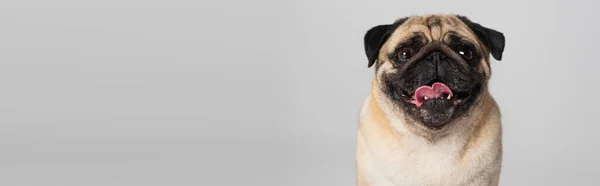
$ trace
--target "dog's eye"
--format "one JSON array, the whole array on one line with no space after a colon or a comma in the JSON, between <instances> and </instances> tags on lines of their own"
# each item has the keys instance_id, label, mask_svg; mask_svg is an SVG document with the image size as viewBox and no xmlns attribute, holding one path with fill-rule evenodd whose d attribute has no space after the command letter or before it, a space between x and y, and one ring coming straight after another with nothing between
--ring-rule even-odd
<instances>
[{"instance_id":1,"label":"dog's eye","mask_svg":"<svg viewBox=\"0 0 600 186\"><path fill-rule=\"evenodd\" d=\"M398 53L398 59L401 61L407 61L412 57L412 53L413 53L411 49L409 48L402 48Z\"/></svg>"},{"instance_id":2,"label":"dog's eye","mask_svg":"<svg viewBox=\"0 0 600 186\"><path fill-rule=\"evenodd\" d=\"M468 61L472 59L473 59L473 54L472 50L467 47L459 47L457 51L458 51L458 52L464 59Z\"/></svg>"}]
</instances>

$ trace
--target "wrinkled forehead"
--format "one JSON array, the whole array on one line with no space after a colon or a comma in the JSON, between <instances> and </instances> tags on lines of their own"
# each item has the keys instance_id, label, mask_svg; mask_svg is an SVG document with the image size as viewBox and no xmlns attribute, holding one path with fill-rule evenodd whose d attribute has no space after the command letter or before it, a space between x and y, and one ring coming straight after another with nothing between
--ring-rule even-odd
<instances>
[{"instance_id":1,"label":"wrinkled forehead","mask_svg":"<svg viewBox=\"0 0 600 186\"><path fill-rule=\"evenodd\" d=\"M454 15L428 15L424 16L412 16L396 29L389 38L386 47L386 51L391 52L395 49L396 45L402 41L417 35L425 37L429 42L436 41L444 41L445 43L449 42L449 36L454 35L458 36L461 38L477 45L480 45L476 38L475 34L471 31L467 25Z\"/></svg>"}]
</instances>

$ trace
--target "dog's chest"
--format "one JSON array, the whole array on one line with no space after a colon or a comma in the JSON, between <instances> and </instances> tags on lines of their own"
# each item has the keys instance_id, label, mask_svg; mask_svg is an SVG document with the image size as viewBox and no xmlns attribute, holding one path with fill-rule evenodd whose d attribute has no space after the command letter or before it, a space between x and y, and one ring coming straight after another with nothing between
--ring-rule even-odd
<instances>
[{"instance_id":1,"label":"dog's chest","mask_svg":"<svg viewBox=\"0 0 600 186\"><path fill-rule=\"evenodd\" d=\"M401 148L391 149L387 152L371 153L366 160L364 169L371 181L372 185L421 185L425 186L450 185L464 185L473 178L473 171L478 169L476 162L469 162L465 163L460 160L460 153L458 149L448 144L437 146L422 146L422 148Z\"/></svg>"}]
</instances>

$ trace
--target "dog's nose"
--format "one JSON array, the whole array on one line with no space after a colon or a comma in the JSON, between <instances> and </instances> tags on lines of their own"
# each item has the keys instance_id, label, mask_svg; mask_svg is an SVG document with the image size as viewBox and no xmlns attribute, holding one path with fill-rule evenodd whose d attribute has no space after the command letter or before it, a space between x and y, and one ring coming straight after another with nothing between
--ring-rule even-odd
<instances>
[{"instance_id":1,"label":"dog's nose","mask_svg":"<svg viewBox=\"0 0 600 186\"><path fill-rule=\"evenodd\" d=\"M447 59L447 57L444 53L437 51L431 53L426 57L429 58L430 63L435 70L435 74L439 76L444 71L442 67L442 65L443 61Z\"/></svg>"},{"instance_id":2,"label":"dog's nose","mask_svg":"<svg viewBox=\"0 0 600 186\"><path fill-rule=\"evenodd\" d=\"M444 53L440 52L433 52L429 54L428 58L429 58L434 61L439 61L447 58L447 57Z\"/></svg>"}]
</instances>

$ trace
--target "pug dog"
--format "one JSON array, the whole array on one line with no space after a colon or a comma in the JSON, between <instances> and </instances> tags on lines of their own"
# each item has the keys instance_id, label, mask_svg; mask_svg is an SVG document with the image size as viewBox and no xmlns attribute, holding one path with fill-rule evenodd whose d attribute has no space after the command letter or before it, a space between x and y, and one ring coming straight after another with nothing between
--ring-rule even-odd
<instances>
[{"instance_id":1,"label":"pug dog","mask_svg":"<svg viewBox=\"0 0 600 186\"><path fill-rule=\"evenodd\" d=\"M447 15L433 14L402 18L390 24L376 26L367 31L364 37L364 46L368 61L368 67L374 66L375 73L372 83L372 89L365 101L360 113L356 155L357 185L362 186L496 186L499 182L502 158L502 132L499 108L488 90L488 83L491 76L490 55L497 60L501 60L505 44L504 33L482 26L461 15Z\"/></svg>"}]
</instances>

